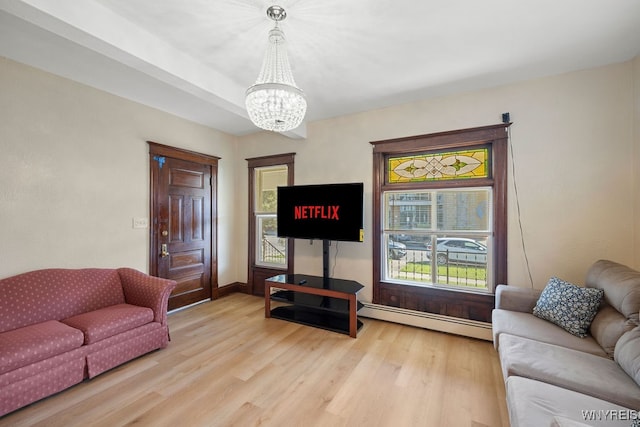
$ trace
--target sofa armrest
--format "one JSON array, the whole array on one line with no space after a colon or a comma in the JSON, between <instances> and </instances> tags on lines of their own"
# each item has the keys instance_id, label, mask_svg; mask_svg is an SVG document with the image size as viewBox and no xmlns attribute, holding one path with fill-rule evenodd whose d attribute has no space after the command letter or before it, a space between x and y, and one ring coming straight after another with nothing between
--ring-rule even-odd
<instances>
[{"instance_id":1,"label":"sofa armrest","mask_svg":"<svg viewBox=\"0 0 640 427\"><path fill-rule=\"evenodd\" d=\"M139 306L147 307L152 309L154 313L154 321L159 322L163 325L167 325L167 311L168 299L171 293L176 286L177 282L167 279L151 276L131 268L119 268L118 270L124 293L126 303Z\"/></svg>"},{"instance_id":2,"label":"sofa armrest","mask_svg":"<svg viewBox=\"0 0 640 427\"><path fill-rule=\"evenodd\" d=\"M542 291L543 290L511 286L501 284L496 287L495 298L496 307L495 308L521 312L531 313Z\"/></svg>"}]
</instances>

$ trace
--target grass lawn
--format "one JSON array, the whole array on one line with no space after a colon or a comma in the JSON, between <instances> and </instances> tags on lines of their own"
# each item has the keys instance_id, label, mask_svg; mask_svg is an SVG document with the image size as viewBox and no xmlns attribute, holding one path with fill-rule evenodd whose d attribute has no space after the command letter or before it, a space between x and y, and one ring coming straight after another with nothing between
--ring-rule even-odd
<instances>
[{"instance_id":1,"label":"grass lawn","mask_svg":"<svg viewBox=\"0 0 640 427\"><path fill-rule=\"evenodd\" d=\"M438 281L445 284L469 287L486 288L486 267L482 266L464 265L448 264L450 265L439 265L437 268ZM404 278L424 282L431 282L431 265L428 263L406 263L399 271L399 278Z\"/></svg>"}]
</instances>

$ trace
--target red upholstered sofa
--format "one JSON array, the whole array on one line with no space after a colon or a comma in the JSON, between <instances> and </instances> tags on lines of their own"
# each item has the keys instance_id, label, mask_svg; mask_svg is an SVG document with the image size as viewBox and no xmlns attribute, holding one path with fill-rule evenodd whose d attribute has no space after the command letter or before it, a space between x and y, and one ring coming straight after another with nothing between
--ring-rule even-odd
<instances>
[{"instance_id":1,"label":"red upholstered sofa","mask_svg":"<svg viewBox=\"0 0 640 427\"><path fill-rule=\"evenodd\" d=\"M155 349L167 347L168 342L167 307L168 297L176 285L174 281L153 277L129 268L114 269L46 269L29 272L0 280L0 416L76 384Z\"/></svg>"}]
</instances>

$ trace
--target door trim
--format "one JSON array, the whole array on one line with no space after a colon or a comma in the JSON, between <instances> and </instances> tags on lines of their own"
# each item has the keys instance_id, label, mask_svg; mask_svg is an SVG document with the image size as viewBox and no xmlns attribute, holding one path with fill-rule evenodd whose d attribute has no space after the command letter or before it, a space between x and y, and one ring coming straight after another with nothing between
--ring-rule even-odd
<instances>
[{"instance_id":1,"label":"door trim","mask_svg":"<svg viewBox=\"0 0 640 427\"><path fill-rule=\"evenodd\" d=\"M149 148L150 191L149 200L150 206L149 249L149 275L157 275L158 269L158 258L155 254L159 254L158 239L158 225L156 220L155 203L154 196L158 178L153 166L154 156L162 156L211 166L211 193L210 197L211 203L211 218L210 237L211 245L210 276L211 298L216 300L219 296L218 285L217 236L217 169L219 157L204 154L160 144L152 141L147 141Z\"/></svg>"}]
</instances>

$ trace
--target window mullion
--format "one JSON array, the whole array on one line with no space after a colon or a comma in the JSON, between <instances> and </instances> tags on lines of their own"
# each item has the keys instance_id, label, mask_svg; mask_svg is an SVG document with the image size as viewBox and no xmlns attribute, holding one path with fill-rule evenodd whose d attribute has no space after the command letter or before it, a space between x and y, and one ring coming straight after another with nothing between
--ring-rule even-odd
<instances>
[{"instance_id":1,"label":"window mullion","mask_svg":"<svg viewBox=\"0 0 640 427\"><path fill-rule=\"evenodd\" d=\"M431 243L430 257L431 273L431 283L436 284L438 281L438 275L437 252L437 240L438 220L438 215L437 208L438 210L437 196L438 198L437 192L433 191L432 190L431 195L432 204L431 202L431 228L433 232L430 237Z\"/></svg>"}]
</instances>

